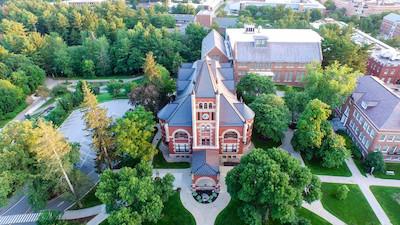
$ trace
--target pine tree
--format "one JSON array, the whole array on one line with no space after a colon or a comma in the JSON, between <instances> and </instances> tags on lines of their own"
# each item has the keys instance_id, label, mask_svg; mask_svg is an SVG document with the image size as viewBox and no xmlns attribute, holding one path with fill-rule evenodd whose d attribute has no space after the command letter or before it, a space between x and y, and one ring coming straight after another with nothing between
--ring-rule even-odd
<instances>
[{"instance_id":1,"label":"pine tree","mask_svg":"<svg viewBox=\"0 0 400 225\"><path fill-rule=\"evenodd\" d=\"M87 129L92 132L92 143L95 148L97 152L97 161L98 165L106 161L110 170L112 167L112 156L109 151L112 150L113 144L112 134L110 128L112 120L107 115L107 109L102 108L98 106L97 100L95 96L88 87L86 82L83 82L82 87L84 95L83 106L86 107L86 111L84 117L86 124Z\"/></svg>"},{"instance_id":2,"label":"pine tree","mask_svg":"<svg viewBox=\"0 0 400 225\"><path fill-rule=\"evenodd\" d=\"M160 73L155 60L152 52L147 52L145 62L143 66L143 71L146 78L150 83L157 82L160 78Z\"/></svg>"}]
</instances>

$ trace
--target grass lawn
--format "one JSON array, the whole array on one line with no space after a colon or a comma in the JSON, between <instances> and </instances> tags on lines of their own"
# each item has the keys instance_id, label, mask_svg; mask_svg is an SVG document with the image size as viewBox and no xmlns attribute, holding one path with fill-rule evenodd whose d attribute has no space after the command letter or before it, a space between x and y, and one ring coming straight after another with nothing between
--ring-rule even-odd
<instances>
[{"instance_id":1,"label":"grass lawn","mask_svg":"<svg viewBox=\"0 0 400 225\"><path fill-rule=\"evenodd\" d=\"M325 209L330 212L337 217L347 224L356 225L365 225L380 224L370 206L361 191L357 185L346 185L350 190L348 197L344 200L338 200L335 195L338 187L343 184L327 183L322 183L322 189L323 195L321 201Z\"/></svg>"},{"instance_id":2,"label":"grass lawn","mask_svg":"<svg viewBox=\"0 0 400 225\"><path fill-rule=\"evenodd\" d=\"M374 173L374 176L378 178L389 179L400 179L400 164L396 163L385 163L386 170L389 171L394 171L395 175L387 175L384 173Z\"/></svg>"},{"instance_id":3,"label":"grass lawn","mask_svg":"<svg viewBox=\"0 0 400 225\"><path fill-rule=\"evenodd\" d=\"M7 115L2 116L3 119L0 120L0 128L4 127L5 125L13 119L28 106L27 105L25 102L19 106L12 112L5 114Z\"/></svg>"},{"instance_id":4,"label":"grass lawn","mask_svg":"<svg viewBox=\"0 0 400 225\"><path fill-rule=\"evenodd\" d=\"M353 160L356 166L362 175L366 177L367 175L365 167L361 159L358 159L353 157Z\"/></svg>"},{"instance_id":5,"label":"grass lawn","mask_svg":"<svg viewBox=\"0 0 400 225\"><path fill-rule=\"evenodd\" d=\"M158 151L156 155L154 156L152 164L154 169L179 169L190 168L190 163L188 162L178 162L170 163L166 161L165 160L161 152L162 151Z\"/></svg>"},{"instance_id":6,"label":"grass lawn","mask_svg":"<svg viewBox=\"0 0 400 225\"><path fill-rule=\"evenodd\" d=\"M239 216L238 217L237 208L241 206L240 205L237 201L233 200L231 200L228 205L224 210L220 212L216 219L215 224L216 225L245 225L245 223L241 220ZM310 220L311 224L314 225L327 225L331 224L329 223L322 218L308 210L304 208L301 208L297 211L300 216L309 220ZM279 225L279 223L275 222L269 221L269 225Z\"/></svg>"},{"instance_id":7,"label":"grass lawn","mask_svg":"<svg viewBox=\"0 0 400 225\"><path fill-rule=\"evenodd\" d=\"M299 215L304 218L308 219L310 221L312 225L330 225L330 223L326 221L326 220L312 212L305 208L301 207L298 211Z\"/></svg>"},{"instance_id":8,"label":"grass lawn","mask_svg":"<svg viewBox=\"0 0 400 225\"><path fill-rule=\"evenodd\" d=\"M268 148L279 147L281 144L281 142L276 142L270 139L267 139L263 137L259 134L257 132L253 131L252 137L252 141L255 147L257 148L270 149Z\"/></svg>"},{"instance_id":9,"label":"grass lawn","mask_svg":"<svg viewBox=\"0 0 400 225\"><path fill-rule=\"evenodd\" d=\"M375 196L389 218L392 224L396 225L400 225L400 188L396 187L371 186L370 187L370 188L374 195Z\"/></svg>"},{"instance_id":10,"label":"grass lawn","mask_svg":"<svg viewBox=\"0 0 400 225\"><path fill-rule=\"evenodd\" d=\"M81 206L81 208L76 205L76 204L70 209L75 209L87 208L95 206L102 204L102 202L95 196L96 188L95 186L85 197L81 199L82 208Z\"/></svg>"},{"instance_id":11,"label":"grass lawn","mask_svg":"<svg viewBox=\"0 0 400 225\"><path fill-rule=\"evenodd\" d=\"M98 102L100 103L112 100L113 99L112 95L111 95L108 93L100 93L102 94L98 94L96 97Z\"/></svg>"},{"instance_id":12,"label":"grass lawn","mask_svg":"<svg viewBox=\"0 0 400 225\"><path fill-rule=\"evenodd\" d=\"M307 167L311 170L313 174L321 175L340 176L350 177L352 174L345 163L343 163L343 165L338 168L327 168L322 166L320 161L312 160L310 161L306 160L304 156L303 155L303 159Z\"/></svg>"},{"instance_id":13,"label":"grass lawn","mask_svg":"<svg viewBox=\"0 0 400 225\"><path fill-rule=\"evenodd\" d=\"M164 205L164 207L162 213L162 218L156 223L144 223L144 225L196 225L195 220L191 213L183 207L182 202L181 202L179 193L177 190L169 199Z\"/></svg>"}]
</instances>

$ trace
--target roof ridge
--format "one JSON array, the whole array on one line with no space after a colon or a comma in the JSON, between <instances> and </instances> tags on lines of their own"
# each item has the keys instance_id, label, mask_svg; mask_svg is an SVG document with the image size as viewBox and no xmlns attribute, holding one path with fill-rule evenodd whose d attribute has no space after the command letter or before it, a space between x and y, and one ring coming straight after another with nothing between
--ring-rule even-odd
<instances>
[{"instance_id":1,"label":"roof ridge","mask_svg":"<svg viewBox=\"0 0 400 225\"><path fill-rule=\"evenodd\" d=\"M176 113L177 112L179 111L180 107L182 107L182 106L187 99L190 95L186 95L188 96L184 97L184 101L183 99L180 103L179 102L178 105L175 109L173 113L169 116L167 120L169 121ZM177 103L169 103L172 104L177 104Z\"/></svg>"}]
</instances>

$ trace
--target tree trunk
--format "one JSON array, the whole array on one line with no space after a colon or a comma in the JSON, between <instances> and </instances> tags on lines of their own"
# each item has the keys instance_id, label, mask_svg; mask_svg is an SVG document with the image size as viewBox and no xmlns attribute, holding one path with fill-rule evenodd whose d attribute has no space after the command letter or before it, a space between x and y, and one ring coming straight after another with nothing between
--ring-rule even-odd
<instances>
[{"instance_id":1,"label":"tree trunk","mask_svg":"<svg viewBox=\"0 0 400 225\"><path fill-rule=\"evenodd\" d=\"M111 168L111 171L113 167L112 165L112 161L109 156L107 148L103 145L102 147L104 154L106 158L107 163L110 170Z\"/></svg>"}]
</instances>

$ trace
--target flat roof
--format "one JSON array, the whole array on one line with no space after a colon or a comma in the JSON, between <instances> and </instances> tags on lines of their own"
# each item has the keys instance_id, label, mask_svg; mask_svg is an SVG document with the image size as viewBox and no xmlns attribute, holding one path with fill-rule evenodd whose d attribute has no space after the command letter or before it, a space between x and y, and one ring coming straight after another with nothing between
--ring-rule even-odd
<instances>
[{"instance_id":1,"label":"flat roof","mask_svg":"<svg viewBox=\"0 0 400 225\"><path fill-rule=\"evenodd\" d=\"M287 43L319 43L322 39L320 35L316 32L310 29L260 29L260 30L256 27L254 32L248 33L250 32L245 32L245 28L230 28L226 29L226 35L229 36L230 43L243 42L253 42L255 37L263 36L267 38L268 42Z\"/></svg>"}]
</instances>

